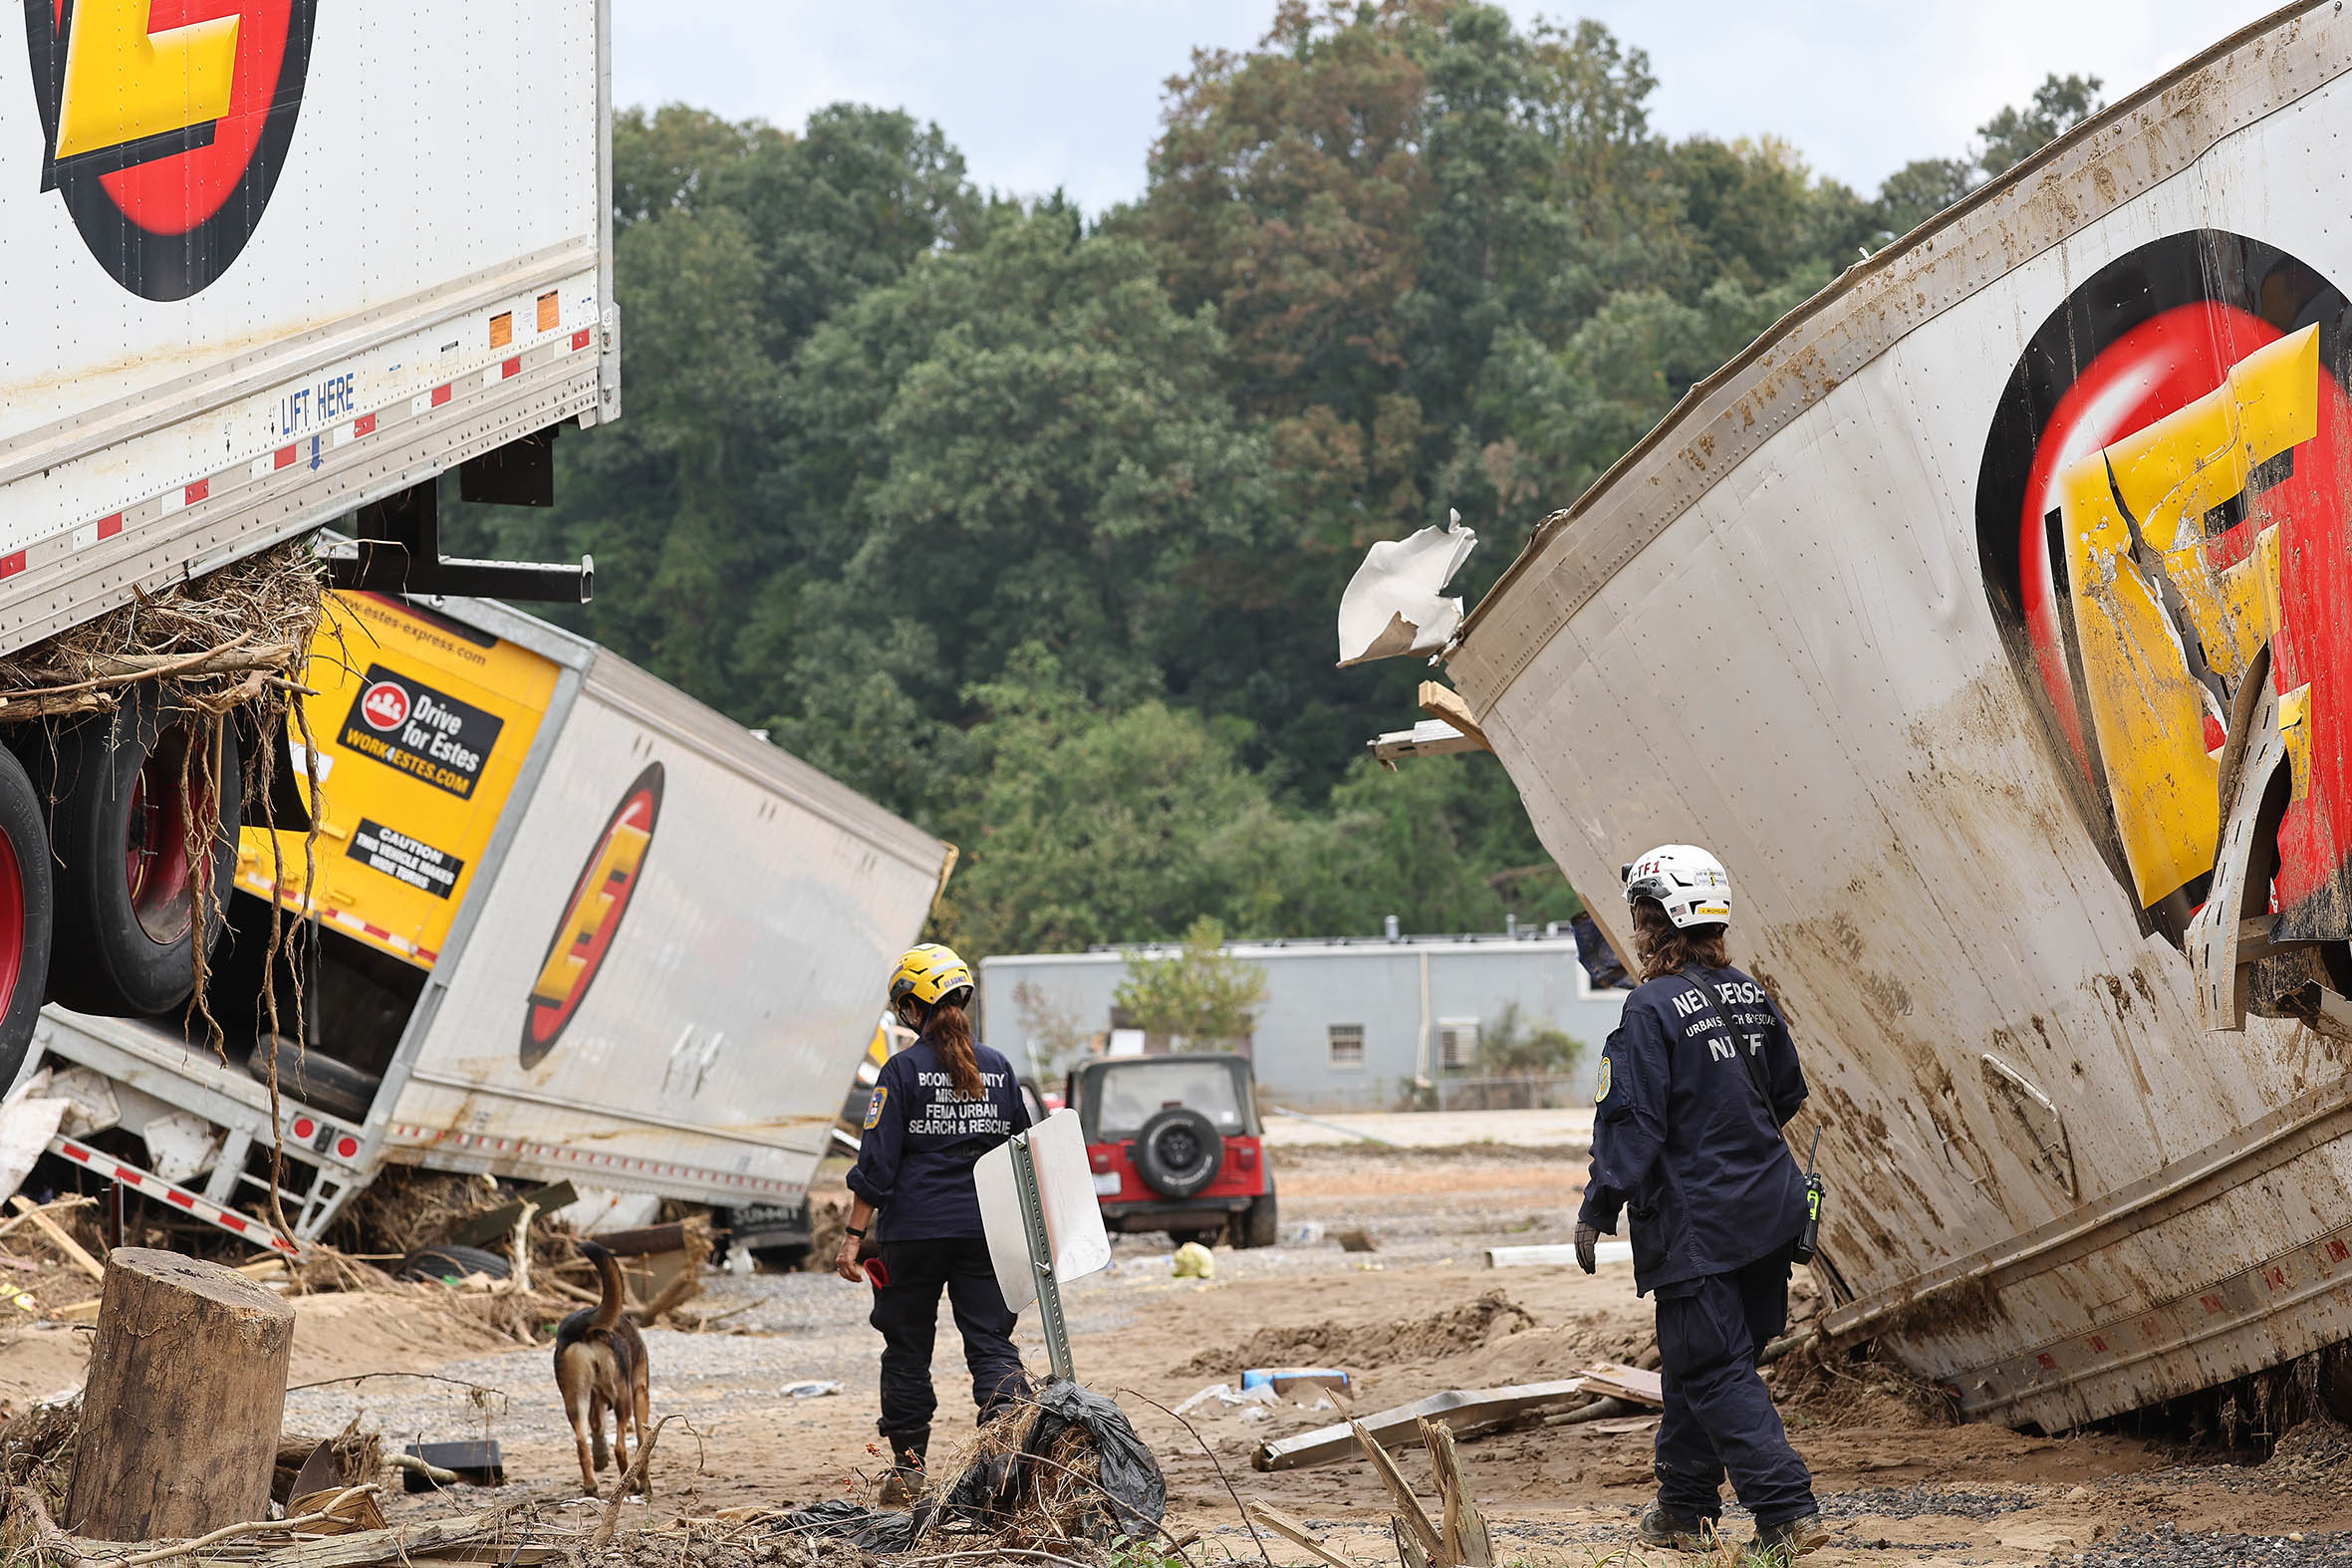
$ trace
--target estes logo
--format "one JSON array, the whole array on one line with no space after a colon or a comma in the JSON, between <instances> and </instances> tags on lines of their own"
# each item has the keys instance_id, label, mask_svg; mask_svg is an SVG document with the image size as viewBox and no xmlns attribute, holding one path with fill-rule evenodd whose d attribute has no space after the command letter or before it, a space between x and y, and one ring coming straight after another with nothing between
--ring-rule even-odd
<instances>
[{"instance_id":1,"label":"estes logo","mask_svg":"<svg viewBox=\"0 0 2352 1568\"><path fill-rule=\"evenodd\" d=\"M374 683L363 694L361 708L363 719L372 727L382 732L396 729L407 719L411 702L406 690L395 682L387 680Z\"/></svg>"},{"instance_id":2,"label":"estes logo","mask_svg":"<svg viewBox=\"0 0 2352 1568\"><path fill-rule=\"evenodd\" d=\"M528 998L520 1046L520 1063L533 1068L552 1050L588 992L633 900L659 816L664 777L661 764L652 763L633 782L595 842L562 915Z\"/></svg>"},{"instance_id":3,"label":"estes logo","mask_svg":"<svg viewBox=\"0 0 2352 1568\"><path fill-rule=\"evenodd\" d=\"M126 289L152 301L187 299L222 275L250 240L286 160L303 95L315 22L316 0L23 0L34 97L45 138L41 189L57 189L91 253Z\"/></svg>"}]
</instances>

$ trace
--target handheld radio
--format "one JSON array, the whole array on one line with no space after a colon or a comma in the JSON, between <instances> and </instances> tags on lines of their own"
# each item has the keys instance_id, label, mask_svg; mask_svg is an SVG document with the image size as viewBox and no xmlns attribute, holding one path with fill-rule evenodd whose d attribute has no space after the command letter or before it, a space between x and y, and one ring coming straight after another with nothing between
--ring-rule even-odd
<instances>
[{"instance_id":1,"label":"handheld radio","mask_svg":"<svg viewBox=\"0 0 2352 1568\"><path fill-rule=\"evenodd\" d=\"M1822 1130L1817 1125L1806 1168L1806 1218L1792 1252L1793 1261L1799 1264L1809 1263L1817 1252L1821 1210L1826 1186L1814 1169Z\"/></svg>"}]
</instances>

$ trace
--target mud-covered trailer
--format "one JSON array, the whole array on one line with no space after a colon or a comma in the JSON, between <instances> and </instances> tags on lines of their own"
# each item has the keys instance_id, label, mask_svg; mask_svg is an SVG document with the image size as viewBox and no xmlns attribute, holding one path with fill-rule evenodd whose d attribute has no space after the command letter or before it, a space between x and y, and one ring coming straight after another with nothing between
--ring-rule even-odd
<instances>
[{"instance_id":1,"label":"mud-covered trailer","mask_svg":"<svg viewBox=\"0 0 2352 1568\"><path fill-rule=\"evenodd\" d=\"M1741 904L1734 947L1783 1002L1804 1049L1830 1195L1822 1263L1833 1335L1874 1335L1976 1417L2059 1428L2256 1371L2352 1336L2352 22L2333 1L2289 9L2228 39L1845 275L1704 383L1577 503L1548 519L1444 654L1448 672L1574 887L1602 896L1630 855L1657 841L1706 842L1729 863ZM1594 912L1624 939L1623 906L1600 898Z\"/></svg>"}]
</instances>

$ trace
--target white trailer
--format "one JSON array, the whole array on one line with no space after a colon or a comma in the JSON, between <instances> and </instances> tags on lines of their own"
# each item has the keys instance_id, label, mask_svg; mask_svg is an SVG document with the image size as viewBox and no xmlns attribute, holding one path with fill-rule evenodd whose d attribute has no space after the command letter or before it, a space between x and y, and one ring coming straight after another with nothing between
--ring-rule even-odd
<instances>
[{"instance_id":1,"label":"white trailer","mask_svg":"<svg viewBox=\"0 0 2352 1568\"><path fill-rule=\"evenodd\" d=\"M617 319L611 288L609 0L413 0L387 6L319 6L315 0L253 0L232 17L148 35L141 0L83 0L75 6L0 10L0 84L10 106L0 146L0 653L20 648L131 597L408 490L449 468L570 420L589 425L619 413Z\"/></svg>"},{"instance_id":2,"label":"white trailer","mask_svg":"<svg viewBox=\"0 0 2352 1568\"><path fill-rule=\"evenodd\" d=\"M79 1103L55 1152L266 1245L268 1150L290 1156L286 1208L297 1240L315 1239L349 1197L390 1163L674 1197L730 1210L747 1239L787 1242L867 1040L890 961L919 937L953 850L608 652L493 602L337 596L339 643L314 656L311 710L322 801L316 842L247 828L213 1003L227 1034L225 1054L180 1019L100 1018L49 1007L36 1031L36 1064ZM389 687L401 714L463 714L437 731L476 755L464 794L381 749L368 715ZM309 921L302 1013L284 974L262 975L272 882L288 915ZM260 988L279 986L283 1103L272 1121Z\"/></svg>"},{"instance_id":3,"label":"white trailer","mask_svg":"<svg viewBox=\"0 0 2352 1568\"><path fill-rule=\"evenodd\" d=\"M2293 6L2199 56L1839 279L1705 383L1574 505L1550 517L1443 655L1467 719L1508 768L1549 851L1625 947L1619 866L1652 843L1696 840L1722 854L1738 894L1735 948L1783 1002L1804 1052L1829 1192L1821 1264L1833 1336L1875 1335L1974 1416L2058 1428L2222 1382L2352 1336L2352 673L2351 204L2352 17L2319 3Z\"/></svg>"},{"instance_id":4,"label":"white trailer","mask_svg":"<svg viewBox=\"0 0 2352 1568\"><path fill-rule=\"evenodd\" d=\"M354 536L332 565L339 587L531 599L587 598L592 567L443 562L434 511L440 475L457 468L466 500L548 503L555 434L619 414L618 315L611 294L610 0L411 0L374 7L263 0L160 26L145 0L0 7L0 656L16 654L116 608L339 521ZM159 1012L187 994L196 971L191 919L203 857L158 853L154 839L226 795L208 781L233 772L237 749L148 684L116 710L48 734L10 723L0 755L0 1080L20 1065L43 995L123 1016Z\"/></svg>"}]
</instances>

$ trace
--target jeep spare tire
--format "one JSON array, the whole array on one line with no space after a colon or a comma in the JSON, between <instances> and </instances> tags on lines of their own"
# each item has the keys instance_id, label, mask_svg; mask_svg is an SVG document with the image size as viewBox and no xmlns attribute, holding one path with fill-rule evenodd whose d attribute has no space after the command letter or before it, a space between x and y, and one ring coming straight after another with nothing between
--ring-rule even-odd
<instances>
[{"instance_id":1,"label":"jeep spare tire","mask_svg":"<svg viewBox=\"0 0 2352 1568\"><path fill-rule=\"evenodd\" d=\"M1132 1159L1145 1183L1168 1197L1184 1198L1198 1194L1213 1181L1221 1169L1223 1153L1222 1138L1205 1114L1185 1107L1168 1107L1149 1119L1138 1134Z\"/></svg>"}]
</instances>

